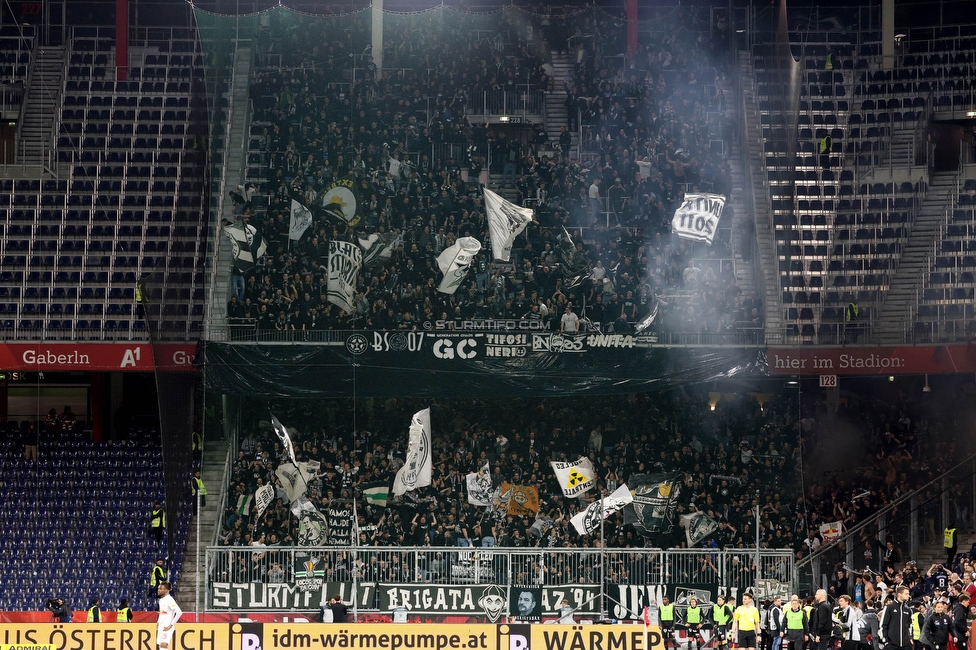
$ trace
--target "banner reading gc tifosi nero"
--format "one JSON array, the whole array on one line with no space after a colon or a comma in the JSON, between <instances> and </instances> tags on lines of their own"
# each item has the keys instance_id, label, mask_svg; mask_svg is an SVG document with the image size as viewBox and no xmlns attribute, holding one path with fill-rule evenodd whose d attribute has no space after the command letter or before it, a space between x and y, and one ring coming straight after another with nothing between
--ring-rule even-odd
<instances>
[{"instance_id":1,"label":"banner reading gc tifosi nero","mask_svg":"<svg viewBox=\"0 0 976 650\"><path fill-rule=\"evenodd\" d=\"M681 238L704 242L711 245L718 230L718 224L726 201L726 197L714 194L686 194L683 202L675 212L672 222L672 232L676 234Z\"/></svg>"}]
</instances>

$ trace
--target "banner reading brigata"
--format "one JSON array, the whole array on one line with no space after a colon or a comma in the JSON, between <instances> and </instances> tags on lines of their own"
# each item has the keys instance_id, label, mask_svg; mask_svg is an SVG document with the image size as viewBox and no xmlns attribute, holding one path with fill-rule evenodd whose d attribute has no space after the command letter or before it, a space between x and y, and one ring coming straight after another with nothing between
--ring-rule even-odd
<instances>
[{"instance_id":1,"label":"banner reading brigata","mask_svg":"<svg viewBox=\"0 0 976 650\"><path fill-rule=\"evenodd\" d=\"M976 373L976 346L967 344L889 347L827 347L805 348L770 347L767 354L770 375L880 375L937 373Z\"/></svg>"}]
</instances>

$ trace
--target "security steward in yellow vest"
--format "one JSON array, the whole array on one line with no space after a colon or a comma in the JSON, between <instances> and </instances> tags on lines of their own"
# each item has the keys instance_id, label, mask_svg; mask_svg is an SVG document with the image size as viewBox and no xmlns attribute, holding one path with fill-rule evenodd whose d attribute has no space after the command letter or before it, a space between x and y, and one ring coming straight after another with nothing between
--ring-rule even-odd
<instances>
[{"instance_id":1,"label":"security steward in yellow vest","mask_svg":"<svg viewBox=\"0 0 976 650\"><path fill-rule=\"evenodd\" d=\"M953 563L956 553L957 548L956 529L953 525L945 528L944 533L944 548L947 555L947 559L945 565L947 570L951 572Z\"/></svg>"},{"instance_id":2,"label":"security steward in yellow vest","mask_svg":"<svg viewBox=\"0 0 976 650\"><path fill-rule=\"evenodd\" d=\"M702 611L696 598L691 598L685 613L685 623L687 628L688 638L688 645L690 649L691 638L695 638L696 648L700 650L703 642L701 631L703 622Z\"/></svg>"},{"instance_id":3,"label":"security steward in yellow vest","mask_svg":"<svg viewBox=\"0 0 976 650\"><path fill-rule=\"evenodd\" d=\"M669 597L665 596L662 599L662 603L659 608L659 619L662 630L662 634L665 639L665 649L670 641L673 647L677 647L674 638L675 612L674 604L670 603Z\"/></svg>"},{"instance_id":4,"label":"security steward in yellow vest","mask_svg":"<svg viewBox=\"0 0 976 650\"><path fill-rule=\"evenodd\" d=\"M199 493L199 504L201 508L206 506L206 499L207 491L200 475L200 471L198 469L191 479L191 491L194 504L196 508L197 500L197 496Z\"/></svg>"},{"instance_id":5,"label":"security steward in yellow vest","mask_svg":"<svg viewBox=\"0 0 976 650\"><path fill-rule=\"evenodd\" d=\"M716 600L716 604L713 607L711 613L715 628L715 636L717 640L717 648L721 649L727 647L728 643L728 633L729 625L732 615L732 608L726 602L724 595L719 595Z\"/></svg>"},{"instance_id":6,"label":"security steward in yellow vest","mask_svg":"<svg viewBox=\"0 0 976 650\"><path fill-rule=\"evenodd\" d=\"M163 566L163 559L159 558L151 570L150 581L150 590L154 598L158 598L158 586L166 581L166 572Z\"/></svg>"},{"instance_id":7,"label":"security steward in yellow vest","mask_svg":"<svg viewBox=\"0 0 976 650\"><path fill-rule=\"evenodd\" d=\"M783 650L803 650L805 643L809 637L808 614L800 606L800 602L798 596L792 595L790 601L790 606L784 610L785 628L781 633L783 637Z\"/></svg>"},{"instance_id":8,"label":"security steward in yellow vest","mask_svg":"<svg viewBox=\"0 0 976 650\"><path fill-rule=\"evenodd\" d=\"M87 610L87 623L101 623L101 613L99 607L99 598L93 598Z\"/></svg>"},{"instance_id":9,"label":"security steward in yellow vest","mask_svg":"<svg viewBox=\"0 0 976 650\"><path fill-rule=\"evenodd\" d=\"M916 611L912 614L911 621L911 627L914 648L921 648L920 642L922 627L924 626L925 618L925 603L918 603L916 606Z\"/></svg>"},{"instance_id":10,"label":"security steward in yellow vest","mask_svg":"<svg viewBox=\"0 0 976 650\"><path fill-rule=\"evenodd\" d=\"M132 612L130 608L128 599L122 599L116 612L117 616L116 621L119 623L125 623L132 622L133 618Z\"/></svg>"},{"instance_id":11,"label":"security steward in yellow vest","mask_svg":"<svg viewBox=\"0 0 976 650\"><path fill-rule=\"evenodd\" d=\"M203 445L201 436L198 431L193 431L191 437L191 449L194 460L200 460L202 456Z\"/></svg>"},{"instance_id":12,"label":"security steward in yellow vest","mask_svg":"<svg viewBox=\"0 0 976 650\"><path fill-rule=\"evenodd\" d=\"M150 524L151 529L157 544L161 544L166 527L166 513L164 508L160 503L156 503L151 511Z\"/></svg>"}]
</instances>

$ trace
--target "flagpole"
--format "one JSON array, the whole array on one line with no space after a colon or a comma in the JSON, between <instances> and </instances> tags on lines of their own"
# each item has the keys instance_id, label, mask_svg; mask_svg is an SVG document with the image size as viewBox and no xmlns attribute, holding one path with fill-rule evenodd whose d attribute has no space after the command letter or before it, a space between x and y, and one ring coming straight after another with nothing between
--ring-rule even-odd
<instances>
[{"instance_id":1,"label":"flagpole","mask_svg":"<svg viewBox=\"0 0 976 650\"><path fill-rule=\"evenodd\" d=\"M606 559L605 550L604 527L605 520L604 515L604 496L601 489L600 506L600 556L601 560L600 569L600 596L601 618L606 619L607 617L605 594L605 569Z\"/></svg>"},{"instance_id":2,"label":"flagpole","mask_svg":"<svg viewBox=\"0 0 976 650\"><path fill-rule=\"evenodd\" d=\"M353 556L349 561L350 568L353 572L353 580L352 589L354 622L358 622L358 578L356 574L356 560L358 556L357 548L358 546L358 523L357 500L353 491L353 524L351 528Z\"/></svg>"}]
</instances>

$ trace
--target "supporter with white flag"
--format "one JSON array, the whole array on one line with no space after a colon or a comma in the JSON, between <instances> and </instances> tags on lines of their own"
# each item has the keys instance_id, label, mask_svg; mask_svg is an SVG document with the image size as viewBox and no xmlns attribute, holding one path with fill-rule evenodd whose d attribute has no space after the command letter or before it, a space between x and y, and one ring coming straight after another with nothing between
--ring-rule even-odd
<instances>
[{"instance_id":1,"label":"supporter with white flag","mask_svg":"<svg viewBox=\"0 0 976 650\"><path fill-rule=\"evenodd\" d=\"M438 291L445 294L452 295L462 283L474 258L482 248L481 243L474 237L460 237L453 245L445 249L437 258L437 264L443 274L443 277L438 287Z\"/></svg>"},{"instance_id":2,"label":"supporter with white flag","mask_svg":"<svg viewBox=\"0 0 976 650\"><path fill-rule=\"evenodd\" d=\"M275 432L282 444L286 454L293 464L297 464L297 463L294 451L294 447L287 429L278 420L272 413L271 418L271 423Z\"/></svg>"},{"instance_id":3,"label":"supporter with white flag","mask_svg":"<svg viewBox=\"0 0 976 650\"><path fill-rule=\"evenodd\" d=\"M399 469L395 477L393 488L394 495L398 496L421 487L429 486L431 482L432 459L431 438L430 408L416 412L413 416L409 430L409 437L408 448L404 465Z\"/></svg>"},{"instance_id":4,"label":"supporter with white flag","mask_svg":"<svg viewBox=\"0 0 976 650\"><path fill-rule=\"evenodd\" d=\"M551 465L565 497L570 498L578 497L596 485L596 473L589 458L581 457L577 461L571 462L551 461Z\"/></svg>"},{"instance_id":5,"label":"supporter with white flag","mask_svg":"<svg viewBox=\"0 0 976 650\"><path fill-rule=\"evenodd\" d=\"M304 233L310 226L312 222L312 212L298 201L292 198L289 227L289 239L292 241L299 241Z\"/></svg>"},{"instance_id":6,"label":"supporter with white flag","mask_svg":"<svg viewBox=\"0 0 976 650\"><path fill-rule=\"evenodd\" d=\"M275 475L284 491L289 502L294 501L302 496L305 492L310 481L313 481L316 477L315 469L319 466L317 462L313 464L303 462L296 465L289 462L285 462L280 464L275 471Z\"/></svg>"},{"instance_id":7,"label":"supporter with white flag","mask_svg":"<svg viewBox=\"0 0 976 650\"><path fill-rule=\"evenodd\" d=\"M602 520L621 510L628 504L633 502L634 498L625 483L611 494L593 502L589 506L572 517L571 522L580 535L588 534L599 528Z\"/></svg>"},{"instance_id":8,"label":"supporter with white flag","mask_svg":"<svg viewBox=\"0 0 976 650\"><path fill-rule=\"evenodd\" d=\"M484 196L485 208L490 232L493 258L504 261L510 261L512 247L515 239L533 219L534 211L528 208L519 207L491 190L484 188Z\"/></svg>"}]
</instances>

